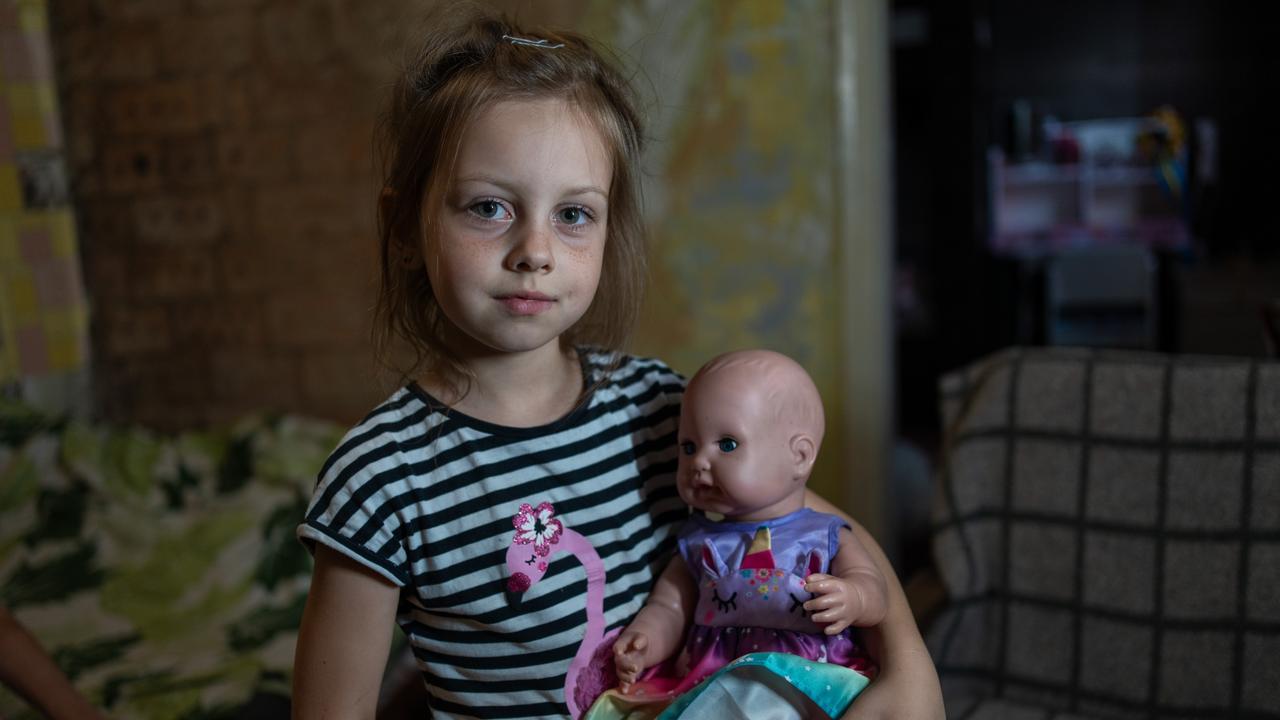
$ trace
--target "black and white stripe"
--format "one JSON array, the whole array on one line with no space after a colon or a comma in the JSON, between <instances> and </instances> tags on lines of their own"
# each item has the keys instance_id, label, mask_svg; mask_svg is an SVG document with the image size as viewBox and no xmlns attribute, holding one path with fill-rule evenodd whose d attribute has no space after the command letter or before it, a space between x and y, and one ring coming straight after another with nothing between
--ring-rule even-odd
<instances>
[{"instance_id":1,"label":"black and white stripe","mask_svg":"<svg viewBox=\"0 0 1280 720\"><path fill-rule=\"evenodd\" d=\"M559 717L567 713L563 692L564 674L582 639L586 618L586 575L578 558L556 554L544 578L512 606L505 593L505 552L513 537L512 519L521 504L552 503L561 522L591 540L607 571L604 617L609 630L624 625L638 609L674 550L674 534L688 513L675 491L676 433L683 379L659 361L625 356L611 371L607 353L582 353L585 374L596 386L586 404L558 421L536 428L504 428L443 408L415 384L398 391L349 432L326 463L299 535L308 545L319 542L351 557L403 587L397 621L409 638L438 717Z\"/></svg>"}]
</instances>

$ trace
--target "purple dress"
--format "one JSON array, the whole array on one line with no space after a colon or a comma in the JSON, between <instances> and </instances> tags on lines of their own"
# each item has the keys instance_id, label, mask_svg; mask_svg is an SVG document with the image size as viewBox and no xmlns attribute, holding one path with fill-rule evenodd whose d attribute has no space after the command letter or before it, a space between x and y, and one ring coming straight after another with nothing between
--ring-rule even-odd
<instances>
[{"instance_id":1,"label":"purple dress","mask_svg":"<svg viewBox=\"0 0 1280 720\"><path fill-rule=\"evenodd\" d=\"M701 516L692 516L679 534L679 549L699 588L699 598L689 636L677 669L697 681L739 657L754 652L784 652L820 662L861 666L865 657L854 641L850 630L826 636L801 605L813 596L804 590L804 578L815 572L827 573L838 546L839 529L847 526L841 518L805 508L776 519L756 522L711 521Z\"/></svg>"}]
</instances>

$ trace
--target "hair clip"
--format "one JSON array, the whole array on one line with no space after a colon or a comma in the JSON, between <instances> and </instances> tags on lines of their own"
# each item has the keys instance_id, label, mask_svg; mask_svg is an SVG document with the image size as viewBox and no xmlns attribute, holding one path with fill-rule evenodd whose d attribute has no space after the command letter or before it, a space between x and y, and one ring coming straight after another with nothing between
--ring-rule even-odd
<instances>
[{"instance_id":1,"label":"hair clip","mask_svg":"<svg viewBox=\"0 0 1280 720\"><path fill-rule=\"evenodd\" d=\"M519 45L549 49L557 49L563 47L565 43L550 44L549 40L543 39L524 38L508 35L503 35L502 39L507 40L514 45Z\"/></svg>"}]
</instances>

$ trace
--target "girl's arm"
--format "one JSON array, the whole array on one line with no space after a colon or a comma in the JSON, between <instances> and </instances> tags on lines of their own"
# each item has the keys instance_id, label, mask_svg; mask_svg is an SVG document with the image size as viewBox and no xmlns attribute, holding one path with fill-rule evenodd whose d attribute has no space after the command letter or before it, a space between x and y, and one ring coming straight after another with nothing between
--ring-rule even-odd
<instances>
[{"instance_id":1,"label":"girl's arm","mask_svg":"<svg viewBox=\"0 0 1280 720\"><path fill-rule=\"evenodd\" d=\"M74 687L33 636L4 608L0 606L0 684L7 685L32 704L42 715L55 720L101 720L102 716Z\"/></svg>"},{"instance_id":2,"label":"girl's arm","mask_svg":"<svg viewBox=\"0 0 1280 720\"><path fill-rule=\"evenodd\" d=\"M697 601L697 587L682 557L677 553L657 581L644 606L633 621L622 631L614 645L615 664L619 677L621 688L625 693L643 670L668 658L676 651L687 632Z\"/></svg>"},{"instance_id":3,"label":"girl's arm","mask_svg":"<svg viewBox=\"0 0 1280 720\"><path fill-rule=\"evenodd\" d=\"M803 604L806 611L819 611L811 617L816 623L828 623L823 629L826 634L835 635L850 626L867 627L879 624L884 618L887 608L887 595L886 580L866 550L849 529L841 528L839 532L839 545L831 563L831 574L815 573L806 578L805 590L817 596Z\"/></svg>"},{"instance_id":4,"label":"girl's arm","mask_svg":"<svg viewBox=\"0 0 1280 720\"><path fill-rule=\"evenodd\" d=\"M806 490L805 505L819 511L837 515L849 522L855 536L866 550L885 579L888 598L885 618L879 625L862 629L860 633L869 653L879 662L880 674L857 698L842 720L942 720L945 716L940 687L936 671L913 618L900 584L891 566L880 547L867 531L842 511L816 494Z\"/></svg>"},{"instance_id":5,"label":"girl's arm","mask_svg":"<svg viewBox=\"0 0 1280 720\"><path fill-rule=\"evenodd\" d=\"M316 549L314 570L297 642L293 681L292 713L294 718L374 719L376 711L381 680L389 651L400 589L388 580L332 549L319 545Z\"/></svg>"}]
</instances>

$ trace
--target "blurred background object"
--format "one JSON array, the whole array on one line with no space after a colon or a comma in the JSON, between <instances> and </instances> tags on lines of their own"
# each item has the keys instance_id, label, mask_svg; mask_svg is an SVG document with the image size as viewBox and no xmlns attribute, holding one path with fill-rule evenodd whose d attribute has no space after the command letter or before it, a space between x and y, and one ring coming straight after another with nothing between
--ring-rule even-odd
<instances>
[{"instance_id":1,"label":"blurred background object","mask_svg":"<svg viewBox=\"0 0 1280 720\"><path fill-rule=\"evenodd\" d=\"M1280 215L1274 210L1280 149L1271 139L1266 99L1277 87L1272 76L1280 51L1267 37L1261 12L1206 2L1131 2L1020 3L1009 0L893 0L893 27L896 265L910 276L920 306L898 316L895 359L899 434L936 448L938 376L1007 345L1064 344L1257 357L1267 351L1258 308L1276 296L1280 283Z\"/></svg>"},{"instance_id":2,"label":"blurred background object","mask_svg":"<svg viewBox=\"0 0 1280 720\"><path fill-rule=\"evenodd\" d=\"M20 2L0 1L0 396L23 398L52 412L86 415L90 406L88 391L89 366L88 307L81 277L81 258L69 193L61 120L51 41L44 0Z\"/></svg>"}]
</instances>

